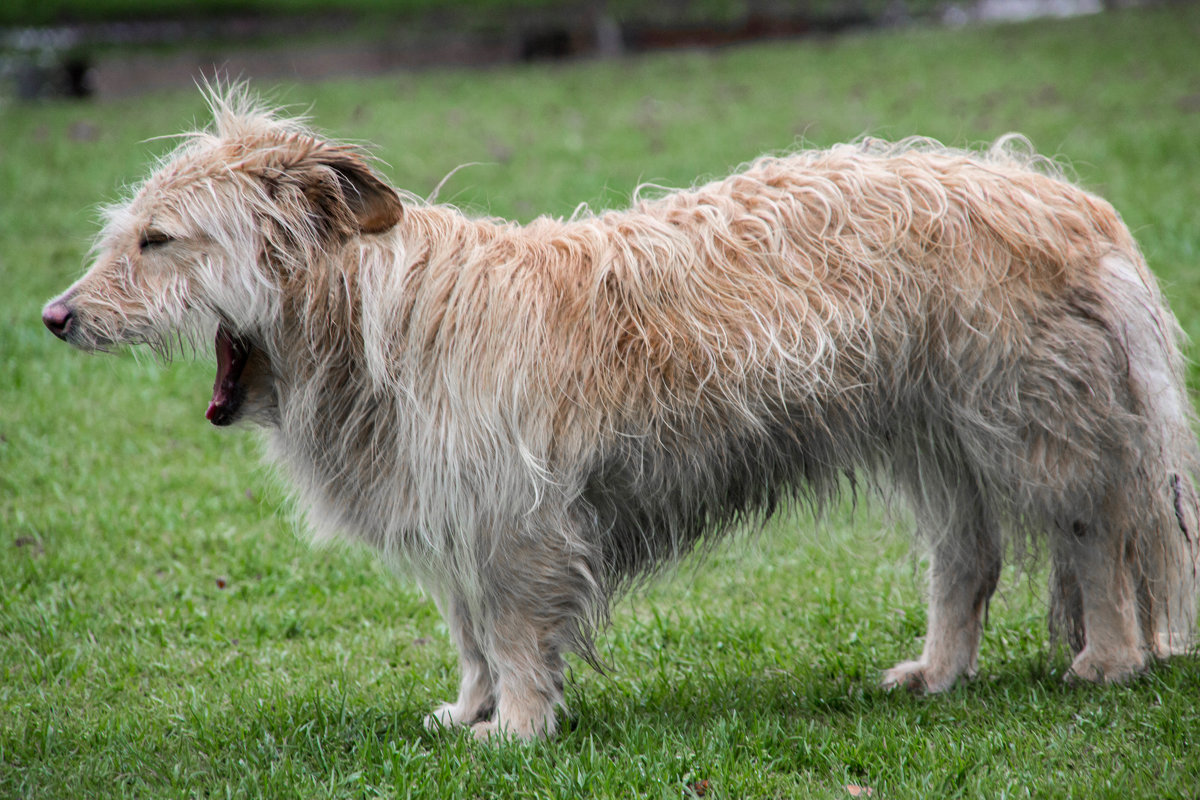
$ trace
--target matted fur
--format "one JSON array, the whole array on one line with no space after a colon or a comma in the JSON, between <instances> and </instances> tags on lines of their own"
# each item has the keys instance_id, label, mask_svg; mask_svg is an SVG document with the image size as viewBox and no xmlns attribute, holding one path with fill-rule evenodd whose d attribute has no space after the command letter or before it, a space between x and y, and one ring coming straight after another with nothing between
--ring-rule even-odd
<instances>
[{"instance_id":1,"label":"matted fur","mask_svg":"<svg viewBox=\"0 0 1200 800\"><path fill-rule=\"evenodd\" d=\"M983 152L958 152L929 141L865 142L757 160L731 177L601 214L518 225L423 202L383 184L359 150L324 139L235 90L210 92L215 127L188 135L129 200L110 211L91 271L43 311L48 327L84 349L148 342L164 353L217 336L218 376L209 416L219 424L252 419L267 428L271 455L289 472L316 536L359 538L411 571L437 600L462 657L461 695L429 719L525 737L554 733L566 649L592 657L592 637L615 592L741 522L760 519L790 498L822 505L849 476L895 484L910 501L932 554L929 627L922 656L888 670L883 683L939 692L975 669L983 617L1009 543L1035 538L1053 558L1051 607L1076 654L1071 674L1093 681L1120 680L1189 645L1195 620L1196 450L1183 383L1178 329L1132 237L1109 204L1071 184L1014 138Z\"/></svg>"}]
</instances>

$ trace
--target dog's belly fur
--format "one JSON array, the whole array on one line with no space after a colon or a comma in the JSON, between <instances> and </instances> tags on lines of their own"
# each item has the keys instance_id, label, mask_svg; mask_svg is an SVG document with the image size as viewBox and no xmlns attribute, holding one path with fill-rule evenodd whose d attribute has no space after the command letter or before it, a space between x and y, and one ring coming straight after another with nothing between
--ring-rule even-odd
<instances>
[{"instance_id":1,"label":"dog's belly fur","mask_svg":"<svg viewBox=\"0 0 1200 800\"><path fill-rule=\"evenodd\" d=\"M875 439L866 420L849 435L843 421L833 422L827 412L817 419L799 409L780 409L763 419L761 427L743 431L698 426L692 421L680 421L669 435L626 435L613 440L583 477L582 489L573 504L576 517L584 520L598 546L597 572L617 586L683 556L706 536L715 538L732 525L756 522L790 501L811 502L818 506L837 492L842 480L871 462L865 443Z\"/></svg>"}]
</instances>

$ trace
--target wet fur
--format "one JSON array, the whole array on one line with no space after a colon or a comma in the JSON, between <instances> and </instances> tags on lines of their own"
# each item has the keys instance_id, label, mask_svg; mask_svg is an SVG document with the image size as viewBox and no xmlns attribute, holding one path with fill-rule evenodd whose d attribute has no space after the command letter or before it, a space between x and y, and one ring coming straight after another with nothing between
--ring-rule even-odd
<instances>
[{"instance_id":1,"label":"wet fur","mask_svg":"<svg viewBox=\"0 0 1200 800\"><path fill-rule=\"evenodd\" d=\"M316 536L364 540L416 576L437 601L462 657L460 697L432 714L429 722L526 737L554 734L566 650L592 657L592 638L616 592L722 533L797 499L820 506L852 478L897 486L910 502L931 555L929 625L922 656L886 671L883 684L939 692L975 670L982 622L1006 553L1032 539L1053 557L1051 612L1076 654L1071 675L1094 681L1121 680L1190 645L1195 620L1196 450L1183 383L1178 329L1130 234L1110 205L1073 185L1012 139L983 152L954 151L928 141L868 142L760 159L730 178L636 202L629 210L518 225L423 202L383 184L362 154L263 108L238 90L211 92L215 127L188 136L128 201L112 209L91 271L49 307L74 313L68 340L85 348L144 342L170 354L182 340L204 347L218 323L253 344L239 415L267 428L272 457L286 468ZM170 233L167 246L139 246L150 226Z\"/></svg>"}]
</instances>

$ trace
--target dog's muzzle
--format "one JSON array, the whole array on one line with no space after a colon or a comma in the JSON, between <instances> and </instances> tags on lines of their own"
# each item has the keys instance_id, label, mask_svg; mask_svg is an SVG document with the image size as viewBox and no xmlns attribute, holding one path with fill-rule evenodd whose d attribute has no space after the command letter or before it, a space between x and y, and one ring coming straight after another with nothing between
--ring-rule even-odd
<instances>
[{"instance_id":1,"label":"dog's muzzle","mask_svg":"<svg viewBox=\"0 0 1200 800\"><path fill-rule=\"evenodd\" d=\"M74 325L75 317L74 310L64 300L55 300L46 305L42 313L42 320L45 325L54 335L62 340L67 341Z\"/></svg>"}]
</instances>

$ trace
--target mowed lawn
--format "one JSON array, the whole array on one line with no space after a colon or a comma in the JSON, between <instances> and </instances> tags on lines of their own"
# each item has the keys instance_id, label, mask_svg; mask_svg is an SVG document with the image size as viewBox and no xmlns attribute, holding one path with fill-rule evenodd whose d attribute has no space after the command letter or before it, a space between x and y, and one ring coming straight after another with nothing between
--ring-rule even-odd
<instances>
[{"instance_id":1,"label":"mowed lawn","mask_svg":"<svg viewBox=\"0 0 1200 800\"><path fill-rule=\"evenodd\" d=\"M919 653L925 620L921 564L908 548L909 522L868 499L819 523L800 510L623 600L599 646L610 666L603 676L573 660L564 733L552 743L487 748L462 735L425 733L421 716L455 690L454 651L431 601L359 549L312 549L293 523L285 491L260 461L254 432L216 430L203 419L215 369L211 362L161 365L144 355L85 356L54 340L39 324L39 306L82 271L100 203L116 199L171 142L154 138L205 122L199 93L183 90L105 104L0 105L0 797L717 797L1046 797L1196 797L1200 790L1200 663L1181 658L1124 687L1065 686L1066 655L1047 640L1041 570L1009 571L990 612L978 679L933 699L877 690L880 670ZM1188 334L1200 334L1200 9L1180 8L986 29L893 32L547 67L425 73L264 88L335 135L375 143L395 184L425 195L454 167L476 161L447 181L440 198L471 210L522 219L622 204L639 181L678 186L717 175L763 152L829 144L865 134L894 138L920 133L963 146L1021 130L1045 153L1062 157L1080 181L1111 199L1138 236Z\"/></svg>"}]
</instances>

